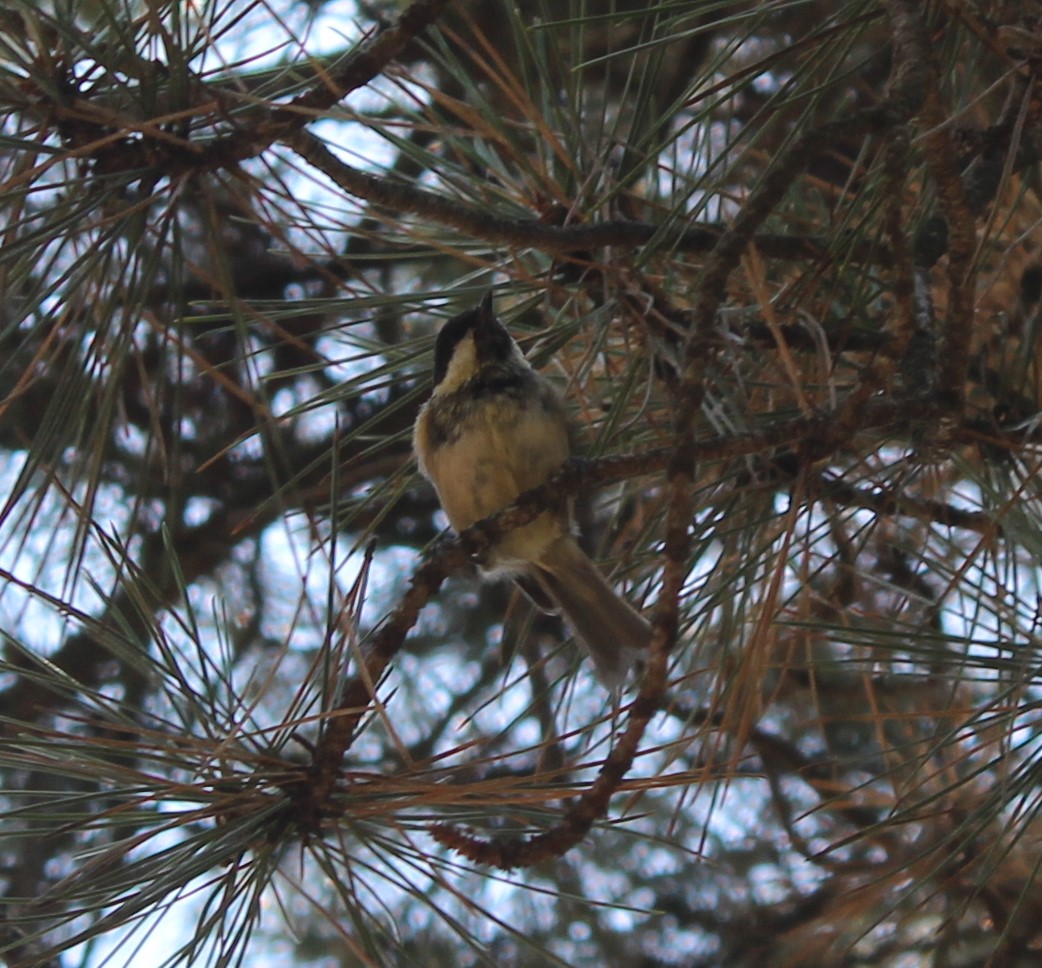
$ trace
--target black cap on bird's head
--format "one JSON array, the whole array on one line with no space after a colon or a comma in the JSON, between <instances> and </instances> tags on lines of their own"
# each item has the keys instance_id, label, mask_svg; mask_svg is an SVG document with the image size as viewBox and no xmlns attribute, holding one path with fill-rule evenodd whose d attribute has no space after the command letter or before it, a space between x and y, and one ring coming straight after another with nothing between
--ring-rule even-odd
<instances>
[{"instance_id":1,"label":"black cap on bird's head","mask_svg":"<svg viewBox=\"0 0 1042 968\"><path fill-rule=\"evenodd\" d=\"M448 320L441 328L436 338L434 354L434 385L440 384L445 377L454 354L461 341L469 335L473 336L475 348L476 363L504 361L511 357L516 345L505 328L494 313L492 290L488 290L477 307L468 310Z\"/></svg>"}]
</instances>

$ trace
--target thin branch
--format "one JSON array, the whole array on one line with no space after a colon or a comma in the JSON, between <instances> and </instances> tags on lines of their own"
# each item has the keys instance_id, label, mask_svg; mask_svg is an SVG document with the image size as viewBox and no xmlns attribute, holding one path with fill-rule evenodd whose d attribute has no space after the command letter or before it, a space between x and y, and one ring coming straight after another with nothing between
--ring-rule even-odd
<instances>
[{"instance_id":1,"label":"thin branch","mask_svg":"<svg viewBox=\"0 0 1042 968\"><path fill-rule=\"evenodd\" d=\"M889 9L897 70L915 78L915 89L923 93L918 112L927 130L922 139L927 163L937 185L937 199L946 221L945 246L948 256L948 295L947 316L938 366L939 390L952 405L961 407L970 357L971 336L974 316L976 225L956 163L957 151L940 98L938 73L927 42L919 8L902 0L892 0Z\"/></svg>"},{"instance_id":2,"label":"thin branch","mask_svg":"<svg viewBox=\"0 0 1042 968\"><path fill-rule=\"evenodd\" d=\"M598 223L557 226L540 221L503 218L441 195L359 170L342 161L317 137L306 131L297 131L283 139L301 158L325 174L349 194L391 212L419 215L436 224L456 230L470 238L518 248L531 248L556 256L572 255L608 246L637 248L663 236L663 227L652 223L624 220L610 220ZM828 253L829 241L823 237L765 233L754 236L757 246L769 257L783 259L820 259ZM725 230L721 225L701 223L678 230L675 236L667 236L665 244L684 251L709 252L717 246ZM879 257L879 252L864 245L851 254L851 261Z\"/></svg>"}]
</instances>

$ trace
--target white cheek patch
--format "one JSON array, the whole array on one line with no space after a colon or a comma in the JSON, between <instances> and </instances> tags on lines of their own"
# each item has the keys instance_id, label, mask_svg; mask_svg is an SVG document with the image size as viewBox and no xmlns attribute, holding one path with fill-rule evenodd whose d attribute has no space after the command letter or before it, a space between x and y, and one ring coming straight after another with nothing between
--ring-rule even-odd
<instances>
[{"instance_id":1,"label":"white cheek patch","mask_svg":"<svg viewBox=\"0 0 1042 968\"><path fill-rule=\"evenodd\" d=\"M452 393L474 376L477 368L477 353L473 333L469 333L459 341L453 352L445 375L434 391L437 395Z\"/></svg>"}]
</instances>

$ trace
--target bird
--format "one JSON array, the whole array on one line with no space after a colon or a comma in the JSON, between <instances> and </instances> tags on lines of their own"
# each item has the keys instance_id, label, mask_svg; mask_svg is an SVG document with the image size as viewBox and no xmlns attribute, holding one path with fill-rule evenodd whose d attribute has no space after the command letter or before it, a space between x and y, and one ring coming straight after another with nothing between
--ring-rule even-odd
<instances>
[{"instance_id":1,"label":"bird","mask_svg":"<svg viewBox=\"0 0 1042 968\"><path fill-rule=\"evenodd\" d=\"M566 406L552 384L529 364L515 340L496 316L490 289L477 306L447 320L438 332L434 349L433 392L420 411L414 426L413 446L420 472L433 484L442 508L456 533L513 504L520 494L545 482L572 454L572 432ZM618 594L577 541L572 503L545 510L532 521L505 534L479 562L486 579L512 578L539 604L559 612L592 659L599 679L610 689L621 686L650 643L652 626Z\"/></svg>"}]
</instances>

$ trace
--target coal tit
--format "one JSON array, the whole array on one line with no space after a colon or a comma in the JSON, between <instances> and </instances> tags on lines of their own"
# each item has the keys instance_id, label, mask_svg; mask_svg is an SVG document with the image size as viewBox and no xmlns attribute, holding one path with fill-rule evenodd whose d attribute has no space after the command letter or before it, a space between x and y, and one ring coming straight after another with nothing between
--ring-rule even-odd
<instances>
[{"instance_id":1,"label":"coal tit","mask_svg":"<svg viewBox=\"0 0 1042 968\"><path fill-rule=\"evenodd\" d=\"M519 494L546 481L572 452L570 426L564 404L550 383L532 368L493 311L491 291L478 306L447 321L437 335L434 357L434 387L431 399L422 408L415 424L413 443L420 470L435 486L440 504L457 532L512 504ZM531 522L506 534L481 563L486 576L514 578L556 607L592 657L600 680L610 687L620 685L651 639L650 624L619 596L575 540L571 506L546 511Z\"/></svg>"}]
</instances>

